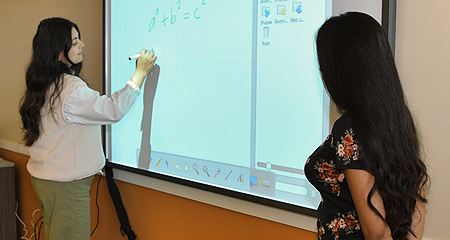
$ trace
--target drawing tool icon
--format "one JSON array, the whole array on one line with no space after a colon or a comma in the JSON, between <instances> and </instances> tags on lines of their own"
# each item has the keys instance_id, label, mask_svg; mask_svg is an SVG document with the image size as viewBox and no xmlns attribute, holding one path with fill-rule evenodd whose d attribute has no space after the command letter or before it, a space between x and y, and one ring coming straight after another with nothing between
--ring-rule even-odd
<instances>
[{"instance_id":1,"label":"drawing tool icon","mask_svg":"<svg viewBox=\"0 0 450 240\"><path fill-rule=\"evenodd\" d=\"M214 176L215 179L216 177L221 171L221 169L219 168Z\"/></svg>"},{"instance_id":2,"label":"drawing tool icon","mask_svg":"<svg viewBox=\"0 0 450 240\"><path fill-rule=\"evenodd\" d=\"M175 160L174 158L173 161L174 165L175 163L175 167L179 172L180 168L179 165Z\"/></svg>"},{"instance_id":3,"label":"drawing tool icon","mask_svg":"<svg viewBox=\"0 0 450 240\"><path fill-rule=\"evenodd\" d=\"M193 169L199 176L199 173L197 169L197 165L195 164L193 164Z\"/></svg>"},{"instance_id":4,"label":"drawing tool icon","mask_svg":"<svg viewBox=\"0 0 450 240\"><path fill-rule=\"evenodd\" d=\"M226 181L232 172L232 169L228 174L226 178L225 179Z\"/></svg>"},{"instance_id":5,"label":"drawing tool icon","mask_svg":"<svg viewBox=\"0 0 450 240\"><path fill-rule=\"evenodd\" d=\"M244 174L240 174L237 180L239 182L244 183Z\"/></svg>"},{"instance_id":6,"label":"drawing tool icon","mask_svg":"<svg viewBox=\"0 0 450 240\"><path fill-rule=\"evenodd\" d=\"M210 176L208 172L208 169L206 165L203 166L203 170L207 175L209 178Z\"/></svg>"},{"instance_id":7,"label":"drawing tool icon","mask_svg":"<svg viewBox=\"0 0 450 240\"><path fill-rule=\"evenodd\" d=\"M161 158L159 158L156 164L157 167L161 166L160 165Z\"/></svg>"}]
</instances>

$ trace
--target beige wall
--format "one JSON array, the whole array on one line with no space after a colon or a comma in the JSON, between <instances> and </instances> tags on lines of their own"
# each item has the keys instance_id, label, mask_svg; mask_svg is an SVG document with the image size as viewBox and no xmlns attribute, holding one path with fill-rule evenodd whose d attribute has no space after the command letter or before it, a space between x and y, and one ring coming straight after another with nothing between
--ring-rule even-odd
<instances>
[{"instance_id":1,"label":"beige wall","mask_svg":"<svg viewBox=\"0 0 450 240\"><path fill-rule=\"evenodd\" d=\"M450 88L450 65L450 29L448 29L450 1L446 0L425 1L421 0L398 0L396 56L398 67L410 105L417 119L423 138L424 150L432 184L429 194L429 203L427 209L425 235L425 239L448 239L448 235L442 227L448 224L447 218L450 214L450 208L447 202L450 197L449 188L447 184L447 174L450 170L447 152L447 138L450 134L450 128L447 123L450 118L450 99L447 92ZM17 144L21 142L20 119L17 111L20 98L24 90L24 77L25 69L30 57L31 49L31 41L40 20L52 16L61 16L72 20L78 24L81 30L82 38L86 45L84 49L84 66L82 75L91 86L96 89L101 89L102 73L102 9L102 1L82 0L75 1L25 0L0 0L0 30L1 34L0 55L0 84L0 148L17 149L23 153L23 149Z\"/></svg>"},{"instance_id":2,"label":"beige wall","mask_svg":"<svg viewBox=\"0 0 450 240\"><path fill-rule=\"evenodd\" d=\"M448 174L450 170L449 154L445 150L449 150L448 141L450 134L450 99L449 95L450 85L450 29L448 25L450 18L448 12L450 8L450 0L434 0L430 1L416 0L397 0L397 29L396 56L397 64L410 105L417 119L423 138L423 143L425 147L426 163L428 167L432 185L429 194L429 203L427 209L425 236L429 239L449 239L448 233L442 227L449 226L448 219L450 212L450 206L448 202L450 198L450 189L448 185Z\"/></svg>"},{"instance_id":3,"label":"beige wall","mask_svg":"<svg viewBox=\"0 0 450 240\"><path fill-rule=\"evenodd\" d=\"M16 143L21 142L20 118L18 111L18 105L25 88L25 69L31 57L31 47L32 39L37 29L38 24L42 19L50 17L64 17L77 23L80 29L82 39L85 43L84 54L85 59L82 74L87 82L94 88L100 90L102 78L102 1L81 0L73 1L63 0L59 1L43 0L36 1L26 0L0 0L0 30L1 34L0 53L1 58L0 61L0 79L1 83L0 92L1 99L0 104L0 139Z\"/></svg>"}]
</instances>

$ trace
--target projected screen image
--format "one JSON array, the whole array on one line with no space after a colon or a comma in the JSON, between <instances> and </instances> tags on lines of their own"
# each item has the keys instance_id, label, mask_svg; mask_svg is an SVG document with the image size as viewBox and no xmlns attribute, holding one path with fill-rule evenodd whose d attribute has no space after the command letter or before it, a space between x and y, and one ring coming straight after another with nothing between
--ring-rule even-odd
<instances>
[{"instance_id":1,"label":"projected screen image","mask_svg":"<svg viewBox=\"0 0 450 240\"><path fill-rule=\"evenodd\" d=\"M127 58L145 48L154 51L157 57L156 64L142 88L139 98L129 113L123 119L108 130L107 157L110 162L133 168L238 192L308 209L316 209L320 201L320 195L307 181L302 169L308 157L323 141L329 133L329 101L321 81L314 49L315 32L331 13L331 1L305 0L270 1L266 0L176 0L128 1L110 0L110 64L109 93L122 88L135 70L135 61Z\"/></svg>"}]
</instances>

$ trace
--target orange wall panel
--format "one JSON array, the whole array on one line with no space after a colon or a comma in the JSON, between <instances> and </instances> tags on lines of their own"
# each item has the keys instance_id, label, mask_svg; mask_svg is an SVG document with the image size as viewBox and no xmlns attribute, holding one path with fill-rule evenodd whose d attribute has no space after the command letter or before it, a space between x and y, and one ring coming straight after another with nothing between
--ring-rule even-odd
<instances>
[{"instance_id":1,"label":"orange wall panel","mask_svg":"<svg viewBox=\"0 0 450 240\"><path fill-rule=\"evenodd\" d=\"M239 239L291 239L314 240L318 238L316 233L263 219L214 206L146 188L120 181L116 181L133 230L139 239L169 239L173 240L206 239L222 240ZM99 219L98 225L91 239L96 240L103 240L128 239L120 234L120 226L113 203L109 195L105 177L98 175L94 179L91 188L91 229L95 228ZM16 198L19 205L18 214L25 223L29 238L34 231L31 225L32 215L35 210L39 208L31 185L30 176L25 167L29 157L25 155L6 150L0 148L0 157L4 159L15 163L16 185ZM25 234L22 225L18 225L19 238ZM34 224L40 216L39 212L34 215ZM96 202L99 206L99 216L97 212ZM42 228L41 239L45 236Z\"/></svg>"}]
</instances>

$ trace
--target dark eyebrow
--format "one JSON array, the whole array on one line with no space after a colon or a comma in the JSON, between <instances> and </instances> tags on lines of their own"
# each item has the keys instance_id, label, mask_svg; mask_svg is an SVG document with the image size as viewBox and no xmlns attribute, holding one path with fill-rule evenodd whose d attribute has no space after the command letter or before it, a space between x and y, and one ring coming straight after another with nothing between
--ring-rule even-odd
<instances>
[{"instance_id":1,"label":"dark eyebrow","mask_svg":"<svg viewBox=\"0 0 450 240\"><path fill-rule=\"evenodd\" d=\"M72 39L74 40L79 39L77 38L79 37L75 37L75 38Z\"/></svg>"}]
</instances>

